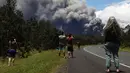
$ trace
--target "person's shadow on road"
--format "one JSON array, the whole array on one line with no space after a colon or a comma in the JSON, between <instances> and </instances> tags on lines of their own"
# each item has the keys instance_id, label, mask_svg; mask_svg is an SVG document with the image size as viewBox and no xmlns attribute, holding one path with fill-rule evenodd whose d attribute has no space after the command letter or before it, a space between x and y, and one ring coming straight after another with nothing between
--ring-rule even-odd
<instances>
[{"instance_id":1,"label":"person's shadow on road","mask_svg":"<svg viewBox=\"0 0 130 73\"><path fill-rule=\"evenodd\" d=\"M73 59L77 57L70 57L72 58L67 58L69 59Z\"/></svg>"},{"instance_id":2,"label":"person's shadow on road","mask_svg":"<svg viewBox=\"0 0 130 73\"><path fill-rule=\"evenodd\" d=\"M118 73L115 71L116 70L111 70L109 73ZM120 70L120 72L117 72L120 73L127 73L124 71Z\"/></svg>"},{"instance_id":3,"label":"person's shadow on road","mask_svg":"<svg viewBox=\"0 0 130 73\"><path fill-rule=\"evenodd\" d=\"M77 58L75 56L71 58Z\"/></svg>"}]
</instances>

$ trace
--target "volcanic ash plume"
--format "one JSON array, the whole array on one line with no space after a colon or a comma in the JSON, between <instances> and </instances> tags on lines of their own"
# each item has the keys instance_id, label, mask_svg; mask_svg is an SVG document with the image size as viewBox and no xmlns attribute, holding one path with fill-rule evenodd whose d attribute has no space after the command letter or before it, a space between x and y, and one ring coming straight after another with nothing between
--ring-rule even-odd
<instances>
[{"instance_id":1,"label":"volcanic ash plume","mask_svg":"<svg viewBox=\"0 0 130 73\"><path fill-rule=\"evenodd\" d=\"M103 29L104 23L103 25L101 19L97 18L94 19L90 21L90 23L85 25L86 28L85 31L86 34L91 34L89 35L93 34L92 35L94 34L97 35L101 35L102 30L103 31L102 27Z\"/></svg>"},{"instance_id":2,"label":"volcanic ash plume","mask_svg":"<svg viewBox=\"0 0 130 73\"><path fill-rule=\"evenodd\" d=\"M62 26L64 31L67 32L69 32L75 34L82 34L87 28L87 32L89 31L89 27L86 28L85 25L87 25L87 24L92 27L93 25L89 22L95 21L96 23L95 16L96 18L95 11L96 11L95 8L91 8L86 6L86 0L17 0L17 4L16 8L22 11L24 15L25 20L26 19L29 19L30 17L34 17L36 16L38 20L49 20L56 25L57 28L60 28ZM96 27L94 25L95 29L96 29L101 26L96 26Z\"/></svg>"},{"instance_id":3,"label":"volcanic ash plume","mask_svg":"<svg viewBox=\"0 0 130 73\"><path fill-rule=\"evenodd\" d=\"M6 4L6 0L0 0L0 6L4 6L2 5Z\"/></svg>"}]
</instances>

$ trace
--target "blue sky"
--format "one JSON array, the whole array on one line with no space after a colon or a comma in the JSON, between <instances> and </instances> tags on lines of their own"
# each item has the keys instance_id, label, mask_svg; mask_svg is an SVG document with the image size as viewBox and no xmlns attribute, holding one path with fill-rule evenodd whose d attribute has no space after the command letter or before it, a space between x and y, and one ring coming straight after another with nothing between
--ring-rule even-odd
<instances>
[{"instance_id":1,"label":"blue sky","mask_svg":"<svg viewBox=\"0 0 130 73\"><path fill-rule=\"evenodd\" d=\"M87 1L87 5L91 7L94 7L98 10L102 10L103 9L108 5L112 4L113 3L117 3L122 1L124 0L85 0Z\"/></svg>"}]
</instances>

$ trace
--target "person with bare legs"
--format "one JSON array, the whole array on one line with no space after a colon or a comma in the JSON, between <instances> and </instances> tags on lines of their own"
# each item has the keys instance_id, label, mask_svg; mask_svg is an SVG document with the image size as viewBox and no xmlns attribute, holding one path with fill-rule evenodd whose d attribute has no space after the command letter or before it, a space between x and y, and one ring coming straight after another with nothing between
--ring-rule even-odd
<instances>
[{"instance_id":1,"label":"person with bare legs","mask_svg":"<svg viewBox=\"0 0 130 73\"><path fill-rule=\"evenodd\" d=\"M67 44L68 56L69 58L73 58L73 37L70 33L67 38Z\"/></svg>"},{"instance_id":2,"label":"person with bare legs","mask_svg":"<svg viewBox=\"0 0 130 73\"><path fill-rule=\"evenodd\" d=\"M13 38L13 40L10 40L9 43L9 48L7 52L8 58L8 66L13 66L14 64L16 52L17 44L16 39Z\"/></svg>"},{"instance_id":3,"label":"person with bare legs","mask_svg":"<svg viewBox=\"0 0 130 73\"><path fill-rule=\"evenodd\" d=\"M59 56L61 56L62 53L65 59L66 58L65 55L65 45L66 41L65 40L66 37L63 31L60 36L59 34L59 47L58 48L59 52Z\"/></svg>"}]
</instances>

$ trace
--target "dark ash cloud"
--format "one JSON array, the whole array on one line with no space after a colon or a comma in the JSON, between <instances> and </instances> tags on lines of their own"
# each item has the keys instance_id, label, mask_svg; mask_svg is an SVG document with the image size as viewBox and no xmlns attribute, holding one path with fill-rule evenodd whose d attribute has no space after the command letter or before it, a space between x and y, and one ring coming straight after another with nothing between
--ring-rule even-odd
<instances>
[{"instance_id":1,"label":"dark ash cloud","mask_svg":"<svg viewBox=\"0 0 130 73\"><path fill-rule=\"evenodd\" d=\"M22 11L24 15L25 20L26 19L30 19L28 18L35 17L35 15L38 19L39 20L49 20L56 25L57 28L60 28L62 26L64 31L76 34L83 34L85 30L87 33L89 29L93 27L93 31L96 32L100 32L98 31L99 27L102 27L99 25L93 25L97 22L97 18L95 21L96 16L95 12L96 10L95 8L91 8L87 6L86 5L86 0L17 0L17 4L16 9L18 9ZM91 27L87 27L85 26L90 26L91 24ZM99 21L100 23L102 22L100 21Z\"/></svg>"}]
</instances>

